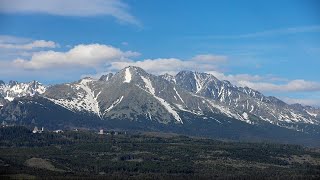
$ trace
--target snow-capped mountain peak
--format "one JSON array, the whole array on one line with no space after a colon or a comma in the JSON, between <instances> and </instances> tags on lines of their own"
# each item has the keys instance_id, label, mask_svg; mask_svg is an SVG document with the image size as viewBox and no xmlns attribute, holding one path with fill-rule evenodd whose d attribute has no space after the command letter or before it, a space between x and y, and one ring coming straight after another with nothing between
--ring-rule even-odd
<instances>
[{"instance_id":1,"label":"snow-capped mountain peak","mask_svg":"<svg viewBox=\"0 0 320 180\"><path fill-rule=\"evenodd\" d=\"M34 81L29 82L25 83L19 83L16 81L11 81L7 84L3 83L0 83L0 94L7 100L11 101L15 98L18 97L27 96L31 96L43 94L46 90L46 86L45 86L39 82L34 80Z\"/></svg>"},{"instance_id":2,"label":"snow-capped mountain peak","mask_svg":"<svg viewBox=\"0 0 320 180\"><path fill-rule=\"evenodd\" d=\"M320 120L315 118L314 113L320 111L312 111L310 115L311 108L308 112L301 107L293 108L289 105L282 101L274 97L269 97L265 96L259 92L247 87L238 87L233 85L228 81L222 80L224 81L219 80L212 75L204 73L193 72L189 71L182 71L175 76L176 84L185 89L196 94L218 102L226 106L234 108L238 111L245 112L245 116L242 118L247 119L247 115L251 114L265 121L281 126L288 127L292 127L292 123L297 123L320 124ZM296 127L297 131L300 128Z\"/></svg>"},{"instance_id":3,"label":"snow-capped mountain peak","mask_svg":"<svg viewBox=\"0 0 320 180\"><path fill-rule=\"evenodd\" d=\"M76 82L63 84L54 85L47 88L37 81L33 81L28 83L19 83L12 81L7 84L0 82L0 104L3 104L4 99L12 101L15 97L39 95L54 104L71 111L76 114L87 114L104 119L124 119L132 121L140 121L144 120L164 124L170 123L184 125L190 123L193 119L212 120L219 124L229 123L228 119L234 119L251 125L264 124L266 123L298 131L306 131L311 129L320 125L320 109L298 105L289 105L282 101L274 97L265 96L259 92L247 87L237 87L227 81L219 80L211 74L188 71L181 71L175 77L168 74L158 76L148 73L139 67L129 66L114 74L108 74L103 76L98 80L90 78L84 78Z\"/></svg>"}]
</instances>

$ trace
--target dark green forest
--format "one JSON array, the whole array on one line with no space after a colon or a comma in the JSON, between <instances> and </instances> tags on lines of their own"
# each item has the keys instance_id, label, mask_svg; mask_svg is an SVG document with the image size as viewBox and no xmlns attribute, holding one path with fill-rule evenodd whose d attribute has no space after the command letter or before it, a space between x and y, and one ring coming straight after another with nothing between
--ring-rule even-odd
<instances>
[{"instance_id":1,"label":"dark green forest","mask_svg":"<svg viewBox=\"0 0 320 180\"><path fill-rule=\"evenodd\" d=\"M92 131L66 131L62 133L45 132L33 134L30 129L20 126L0 128L0 179L41 179L45 178L60 179L160 179L286 179L320 179L320 150L315 148L309 148L297 145L225 141L202 138L190 137L167 133L158 133L154 132L146 133L132 132L115 134L113 133L100 135Z\"/></svg>"}]
</instances>

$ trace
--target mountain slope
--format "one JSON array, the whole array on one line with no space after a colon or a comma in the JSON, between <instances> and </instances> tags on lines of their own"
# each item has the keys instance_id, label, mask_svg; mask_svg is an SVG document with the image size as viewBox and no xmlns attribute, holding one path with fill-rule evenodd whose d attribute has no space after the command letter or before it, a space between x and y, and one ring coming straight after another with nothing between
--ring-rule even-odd
<instances>
[{"instance_id":1,"label":"mountain slope","mask_svg":"<svg viewBox=\"0 0 320 180\"><path fill-rule=\"evenodd\" d=\"M94 90L92 86L92 82L94 82L94 80L89 78L85 78L77 82L57 85L52 86L44 93L44 97L45 97L49 100L74 112L91 113L93 113L100 117L100 110L99 105L97 101L97 96L99 96L99 94Z\"/></svg>"},{"instance_id":2,"label":"mountain slope","mask_svg":"<svg viewBox=\"0 0 320 180\"><path fill-rule=\"evenodd\" d=\"M7 102L1 94L0 95L0 108L6 104L4 103L8 103Z\"/></svg>"},{"instance_id":3,"label":"mountain slope","mask_svg":"<svg viewBox=\"0 0 320 180\"><path fill-rule=\"evenodd\" d=\"M267 97L260 93L249 88L237 87L226 81L220 81L211 74L183 71L174 76L166 74L159 76L152 75L137 67L127 67L114 74L103 75L99 80L84 78L75 82L55 85L43 88L39 83L29 83L27 87L20 85L22 90L14 90L17 84L9 85L2 85L7 92L20 92L7 97L18 96L12 100L3 102L4 106L0 111L1 119L9 123L32 125L37 122L39 126L48 126L54 129L62 127L67 128L77 127L86 128L117 128L131 130L145 130L175 132L192 135L237 139L258 140L275 140L283 142L312 143L320 136L319 115L319 109L311 107L298 105L289 105L273 97Z\"/></svg>"},{"instance_id":4,"label":"mountain slope","mask_svg":"<svg viewBox=\"0 0 320 180\"><path fill-rule=\"evenodd\" d=\"M75 113L52 102L47 99L36 95L32 97L28 96L16 98L12 101L4 106L1 110L0 117L1 122L6 122L6 124L14 124L19 125L44 127L47 129L70 129L80 127L87 128L91 128L98 127L100 122L98 121L96 117L89 114L79 114Z\"/></svg>"},{"instance_id":5,"label":"mountain slope","mask_svg":"<svg viewBox=\"0 0 320 180\"><path fill-rule=\"evenodd\" d=\"M134 121L142 117L146 118L150 121L154 121L162 123L184 123L178 112L183 111L196 115L200 115L209 112L223 113L227 116L242 117L234 113L226 107L220 106L202 97L190 93L181 88L158 77L147 73L140 68L134 67L128 67L118 72L107 81L103 79L95 80L86 78L74 83L52 86L46 92L44 96L53 102L75 112L84 112L93 113L102 119L104 118L117 119L128 119Z\"/></svg>"},{"instance_id":6,"label":"mountain slope","mask_svg":"<svg viewBox=\"0 0 320 180\"><path fill-rule=\"evenodd\" d=\"M238 87L233 85L227 81L220 81L212 75L204 73L200 73L188 71L182 71L175 76L170 78L170 81L174 83L188 91L215 101L230 107L232 107L243 113L244 116L251 114L256 116L263 120L267 121L273 124L289 128L293 128L297 130L302 130L304 129L291 125L298 124L320 125L319 111L315 109L311 109L303 106L294 108L293 107L274 97L267 97L259 92L247 87ZM161 77L165 79L169 77Z\"/></svg>"}]
</instances>

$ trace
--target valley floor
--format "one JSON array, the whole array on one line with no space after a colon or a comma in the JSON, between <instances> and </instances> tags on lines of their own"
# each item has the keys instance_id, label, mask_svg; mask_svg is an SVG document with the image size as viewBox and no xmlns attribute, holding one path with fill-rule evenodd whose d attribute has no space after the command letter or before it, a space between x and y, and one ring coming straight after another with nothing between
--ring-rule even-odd
<instances>
[{"instance_id":1,"label":"valley floor","mask_svg":"<svg viewBox=\"0 0 320 180\"><path fill-rule=\"evenodd\" d=\"M294 145L263 143L229 142L199 138L194 138L172 134L144 133L110 134L99 135L95 132L85 131L66 131L60 134L49 132L34 134L28 129L24 127L8 127L0 129L0 179L35 179L39 178L66 179L86 179L90 178L97 179L184 179L303 179L315 179L320 178L320 150Z\"/></svg>"}]
</instances>

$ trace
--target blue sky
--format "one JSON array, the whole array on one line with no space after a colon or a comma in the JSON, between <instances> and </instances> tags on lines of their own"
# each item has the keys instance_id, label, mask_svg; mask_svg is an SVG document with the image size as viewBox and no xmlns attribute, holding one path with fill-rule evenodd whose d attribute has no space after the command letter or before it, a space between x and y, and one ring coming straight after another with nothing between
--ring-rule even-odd
<instances>
[{"instance_id":1,"label":"blue sky","mask_svg":"<svg viewBox=\"0 0 320 180\"><path fill-rule=\"evenodd\" d=\"M217 0L188 1L180 0L171 1L141 0L120 1L114 0L27 0L0 0L0 79L7 81L14 79L20 81L27 81L36 79L46 84L73 81L88 75L97 77L102 74L111 71L116 71L128 65L137 65L152 73L159 74L167 72L173 74L182 69L201 71L211 73L221 79L226 79L239 86L248 86L261 91L268 95L274 95L290 103L296 102L320 106L320 82L318 70L320 66L320 2L316 0L277 0L263 1L243 0L239 1Z\"/></svg>"}]
</instances>

